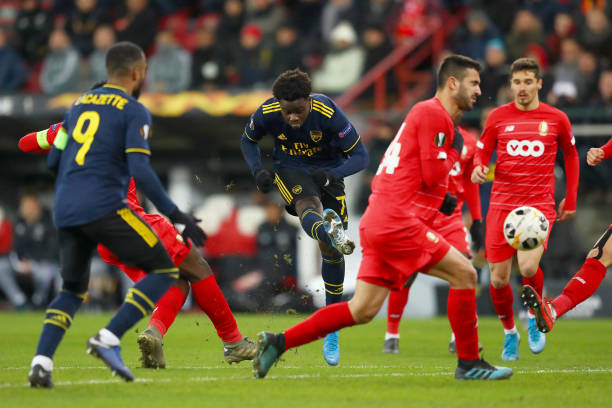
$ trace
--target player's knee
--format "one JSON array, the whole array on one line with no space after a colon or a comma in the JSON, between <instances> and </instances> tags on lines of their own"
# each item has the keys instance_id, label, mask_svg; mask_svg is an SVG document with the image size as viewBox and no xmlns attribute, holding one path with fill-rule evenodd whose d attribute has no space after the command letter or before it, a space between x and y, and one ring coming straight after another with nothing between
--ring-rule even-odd
<instances>
[{"instance_id":1,"label":"player's knee","mask_svg":"<svg viewBox=\"0 0 612 408\"><path fill-rule=\"evenodd\" d=\"M191 252L185 260L179 265L180 271L180 277L190 282L194 283L202 280L207 278L213 274L211 269L207 261L198 254L196 255L191 255L195 252Z\"/></svg>"},{"instance_id":2,"label":"player's knee","mask_svg":"<svg viewBox=\"0 0 612 408\"><path fill-rule=\"evenodd\" d=\"M472 289L476 287L477 279L477 271L473 268L471 264L467 264L462 266L459 271L457 275L457 282L452 286L456 288L468 289Z\"/></svg>"},{"instance_id":3,"label":"player's knee","mask_svg":"<svg viewBox=\"0 0 612 408\"><path fill-rule=\"evenodd\" d=\"M510 280L506 277L504 276L494 275L492 273L490 281L492 286L497 289L501 289L508 285L509 281Z\"/></svg>"},{"instance_id":4,"label":"player's knee","mask_svg":"<svg viewBox=\"0 0 612 408\"><path fill-rule=\"evenodd\" d=\"M370 302L357 302L353 298L349 303L349 308L354 319L356 324L364 324L369 322L375 317L379 310L379 307L377 307Z\"/></svg>"},{"instance_id":5,"label":"player's knee","mask_svg":"<svg viewBox=\"0 0 612 408\"><path fill-rule=\"evenodd\" d=\"M525 262L519 263L519 269L521 273L521 275L529 278L530 277L534 276L537 272L539 265L540 264L530 261Z\"/></svg>"},{"instance_id":6,"label":"player's knee","mask_svg":"<svg viewBox=\"0 0 612 408\"><path fill-rule=\"evenodd\" d=\"M295 206L297 214L301 218L303 212L309 209L312 209L320 213L323 211L323 207L319 197L313 196L305 197L295 202Z\"/></svg>"}]
</instances>

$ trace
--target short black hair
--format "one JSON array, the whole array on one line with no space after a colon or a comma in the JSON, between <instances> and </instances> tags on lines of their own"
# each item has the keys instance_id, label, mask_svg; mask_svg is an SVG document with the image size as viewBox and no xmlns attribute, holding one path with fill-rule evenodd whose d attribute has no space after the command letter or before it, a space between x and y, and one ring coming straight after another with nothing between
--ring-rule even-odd
<instances>
[{"instance_id":1,"label":"short black hair","mask_svg":"<svg viewBox=\"0 0 612 408\"><path fill-rule=\"evenodd\" d=\"M311 80L308 74L296 68L292 70L288 70L279 75L274 82L272 89L273 95L279 100L294 101L303 98L308 98L312 90Z\"/></svg>"},{"instance_id":2,"label":"short black hair","mask_svg":"<svg viewBox=\"0 0 612 408\"><path fill-rule=\"evenodd\" d=\"M524 71L528 71L533 72L535 77L537 80L541 79L540 67L538 63L535 59L529 58L519 58L512 63L510 70L510 78L515 72Z\"/></svg>"},{"instance_id":3,"label":"short black hair","mask_svg":"<svg viewBox=\"0 0 612 408\"><path fill-rule=\"evenodd\" d=\"M463 80L467 69L474 69L479 72L482 70L481 64L477 61L465 56L454 54L444 59L439 69L437 77L437 86L439 90L445 85L449 77L453 76L459 80Z\"/></svg>"},{"instance_id":4,"label":"short black hair","mask_svg":"<svg viewBox=\"0 0 612 408\"><path fill-rule=\"evenodd\" d=\"M105 63L108 76L124 76L129 75L132 69L145 58L142 48L132 42L126 41L122 41L111 46L107 51Z\"/></svg>"}]
</instances>

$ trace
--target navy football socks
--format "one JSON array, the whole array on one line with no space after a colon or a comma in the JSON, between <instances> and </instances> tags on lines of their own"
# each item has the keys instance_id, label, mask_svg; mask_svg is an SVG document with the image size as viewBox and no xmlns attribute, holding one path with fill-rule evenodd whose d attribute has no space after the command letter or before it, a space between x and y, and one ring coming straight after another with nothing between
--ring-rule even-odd
<instances>
[{"instance_id":1,"label":"navy football socks","mask_svg":"<svg viewBox=\"0 0 612 408\"><path fill-rule=\"evenodd\" d=\"M343 291L343 285L345 270L344 256L339 253L335 256L330 257L328 256L323 256L322 271L322 276L325 285L326 305L341 302Z\"/></svg>"},{"instance_id":2,"label":"navy football socks","mask_svg":"<svg viewBox=\"0 0 612 408\"><path fill-rule=\"evenodd\" d=\"M149 274L128 291L124 302L106 327L111 332L119 338L142 318L154 309L156 303L167 291L175 281L178 274L178 267L173 272L151 273Z\"/></svg>"},{"instance_id":3,"label":"navy football socks","mask_svg":"<svg viewBox=\"0 0 612 408\"><path fill-rule=\"evenodd\" d=\"M85 294L80 295L64 290L62 290L53 300L47 308L43 327L37 348L36 355L43 355L52 358L65 333L71 325L73 317L85 298Z\"/></svg>"}]
</instances>

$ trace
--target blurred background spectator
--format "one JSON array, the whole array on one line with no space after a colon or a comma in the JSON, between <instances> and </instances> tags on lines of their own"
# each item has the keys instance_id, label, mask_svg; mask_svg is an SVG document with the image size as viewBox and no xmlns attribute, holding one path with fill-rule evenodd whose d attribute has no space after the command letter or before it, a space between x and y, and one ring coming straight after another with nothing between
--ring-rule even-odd
<instances>
[{"instance_id":1,"label":"blurred background spectator","mask_svg":"<svg viewBox=\"0 0 612 408\"><path fill-rule=\"evenodd\" d=\"M56 232L49 211L43 208L39 198L33 194L24 194L21 199L19 207L19 217L14 227L14 232L11 258L13 267L20 275L21 279L28 280L33 286L32 302L35 308L45 308L51 296L55 296L61 287L62 282L59 271L59 257Z\"/></svg>"},{"instance_id":2,"label":"blurred background spectator","mask_svg":"<svg viewBox=\"0 0 612 408\"><path fill-rule=\"evenodd\" d=\"M532 12L526 9L522 9L517 12L514 19L511 30L505 37L506 47L508 58L511 61L523 56L527 47L531 44L541 44L544 38L541 22L537 20L537 19Z\"/></svg>"},{"instance_id":3,"label":"blurred background spectator","mask_svg":"<svg viewBox=\"0 0 612 408\"><path fill-rule=\"evenodd\" d=\"M272 81L285 70L297 68L304 69L302 61L302 54L300 50L297 31L295 26L285 24L278 27L275 34L274 41L270 51L271 55L267 72L266 77L268 81Z\"/></svg>"},{"instance_id":4,"label":"blurred background spectator","mask_svg":"<svg viewBox=\"0 0 612 408\"><path fill-rule=\"evenodd\" d=\"M263 42L272 42L277 29L286 19L284 8L282 3L277 3L273 0L246 0L246 13L245 20L246 24L256 26L260 28Z\"/></svg>"},{"instance_id":5,"label":"blurred background spectator","mask_svg":"<svg viewBox=\"0 0 612 408\"><path fill-rule=\"evenodd\" d=\"M148 61L147 82L147 90L151 92L157 92L174 93L186 90L189 86L191 79L191 55L176 42L174 37L172 31L166 29L158 32L155 44L155 51Z\"/></svg>"},{"instance_id":6,"label":"blurred background spectator","mask_svg":"<svg viewBox=\"0 0 612 408\"><path fill-rule=\"evenodd\" d=\"M111 45L114 44L116 39L114 29L109 25L100 25L94 30L93 39L94 51L90 54L87 65L88 69L85 75L86 77L86 83L81 89L89 89L93 84L107 79L105 62L106 52Z\"/></svg>"},{"instance_id":7,"label":"blurred background spectator","mask_svg":"<svg viewBox=\"0 0 612 408\"><path fill-rule=\"evenodd\" d=\"M454 41L457 45L457 52L484 63L485 57L486 47L488 43L499 38L500 34L496 27L492 23L484 11L476 9L470 11L466 19L466 26L467 30L459 30Z\"/></svg>"},{"instance_id":8,"label":"blurred background spectator","mask_svg":"<svg viewBox=\"0 0 612 408\"><path fill-rule=\"evenodd\" d=\"M485 50L485 62L483 71L481 73L481 90L482 94L477 103L480 107L491 106L498 106L508 101L509 75L509 65L507 64L504 43L498 38L490 40L486 45Z\"/></svg>"},{"instance_id":9,"label":"blurred background spectator","mask_svg":"<svg viewBox=\"0 0 612 408\"><path fill-rule=\"evenodd\" d=\"M12 247L13 237L13 227L10 221L6 218L4 209L0 206L0 288L5 296L10 302L15 309L20 310L27 308L27 298L17 283L14 272L12 268L9 256Z\"/></svg>"},{"instance_id":10,"label":"blurred background spectator","mask_svg":"<svg viewBox=\"0 0 612 408\"><path fill-rule=\"evenodd\" d=\"M343 21L334 28L330 35L330 49L324 57L321 68L313 73L312 80L313 89L319 92L328 93L332 96L337 95L344 91L357 82L361 75L363 70L365 59L365 54L363 49L357 42L357 36L353 27L349 22Z\"/></svg>"},{"instance_id":11,"label":"blurred background spectator","mask_svg":"<svg viewBox=\"0 0 612 408\"><path fill-rule=\"evenodd\" d=\"M117 33L117 37L119 41L130 41L135 43L141 47L145 52L149 52L153 44L157 30L157 19L155 13L149 6L149 0L125 0L125 5L119 19L115 20L115 29Z\"/></svg>"},{"instance_id":12,"label":"blurred background spectator","mask_svg":"<svg viewBox=\"0 0 612 408\"><path fill-rule=\"evenodd\" d=\"M48 43L49 36L53 28L52 15L41 8L40 0L24 0L20 11L15 22L16 36L17 47L29 63L35 63L41 61L46 52Z\"/></svg>"},{"instance_id":13,"label":"blurred background spectator","mask_svg":"<svg viewBox=\"0 0 612 408\"><path fill-rule=\"evenodd\" d=\"M26 81L28 74L27 68L17 51L10 45L8 37L8 30L0 27L0 93L6 93L13 92L19 89L22 84Z\"/></svg>"},{"instance_id":14,"label":"blurred background spectator","mask_svg":"<svg viewBox=\"0 0 612 408\"><path fill-rule=\"evenodd\" d=\"M235 49L232 57L232 61L230 64L233 68L232 82L242 87L252 87L264 85L266 69L269 61L269 49L265 48L263 42L263 34L261 29L258 25L252 24L246 24L241 30L239 47Z\"/></svg>"},{"instance_id":15,"label":"blurred background spectator","mask_svg":"<svg viewBox=\"0 0 612 408\"><path fill-rule=\"evenodd\" d=\"M51 34L49 40L49 50L46 54L44 60L41 73L40 82L41 87L44 93L53 95L65 92L78 91L80 85L78 80L79 74L80 57L77 50L72 45L70 39L66 32L62 28L57 28Z\"/></svg>"},{"instance_id":16,"label":"blurred background spectator","mask_svg":"<svg viewBox=\"0 0 612 408\"><path fill-rule=\"evenodd\" d=\"M75 47L81 55L86 57L90 55L94 48L93 39L95 30L100 24L104 24L109 22L100 8L97 8L97 0L75 0L75 9L69 14L65 24L65 28Z\"/></svg>"},{"instance_id":17,"label":"blurred background spectator","mask_svg":"<svg viewBox=\"0 0 612 408\"><path fill-rule=\"evenodd\" d=\"M226 83L226 66L227 50L224 50L217 40L216 24L201 24L196 32L195 39L195 48L192 55L191 87L196 90L209 91L217 89Z\"/></svg>"}]
</instances>

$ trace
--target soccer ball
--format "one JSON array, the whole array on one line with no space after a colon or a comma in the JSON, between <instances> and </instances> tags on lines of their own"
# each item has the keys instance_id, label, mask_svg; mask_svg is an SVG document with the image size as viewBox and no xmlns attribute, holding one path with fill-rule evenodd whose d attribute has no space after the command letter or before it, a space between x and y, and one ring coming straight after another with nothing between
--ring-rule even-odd
<instances>
[{"instance_id":1,"label":"soccer ball","mask_svg":"<svg viewBox=\"0 0 612 408\"><path fill-rule=\"evenodd\" d=\"M509 213L504 222L504 235L509 245L518 250L525 251L532 250L540 246L545 240L547 236L549 227L549 223L546 217L536 208L527 206L523 206L514 209Z\"/></svg>"}]
</instances>

